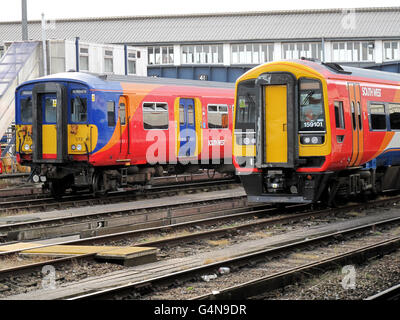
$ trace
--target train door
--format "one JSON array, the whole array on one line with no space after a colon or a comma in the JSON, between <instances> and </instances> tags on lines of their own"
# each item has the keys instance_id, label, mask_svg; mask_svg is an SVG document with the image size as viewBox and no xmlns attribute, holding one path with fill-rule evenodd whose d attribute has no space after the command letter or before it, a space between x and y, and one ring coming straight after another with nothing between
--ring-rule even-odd
<instances>
[{"instance_id":1,"label":"train door","mask_svg":"<svg viewBox=\"0 0 400 320\"><path fill-rule=\"evenodd\" d=\"M129 114L128 109L129 111L127 97L123 96L121 96L119 102L119 112L120 134L120 159L125 160L130 152L130 142L129 123Z\"/></svg>"},{"instance_id":2,"label":"train door","mask_svg":"<svg viewBox=\"0 0 400 320\"><path fill-rule=\"evenodd\" d=\"M298 155L296 151L296 142L295 135L297 120L297 112L295 109L295 79L291 74L285 73L269 73L261 75L257 80L255 85L259 87L258 93L259 97L257 100L261 102L261 108L258 110L259 114L255 117L263 120L260 122L256 121L257 143L256 150L257 166L269 168L276 167L281 167L285 168L293 167L295 159Z\"/></svg>"},{"instance_id":3,"label":"train door","mask_svg":"<svg viewBox=\"0 0 400 320\"><path fill-rule=\"evenodd\" d=\"M43 118L42 121L43 125L42 128L43 132L42 137L42 149L44 158L51 159L57 159L57 131L56 127L57 121L57 98L56 94L42 94L40 98L42 109L42 114Z\"/></svg>"},{"instance_id":4,"label":"train door","mask_svg":"<svg viewBox=\"0 0 400 320\"><path fill-rule=\"evenodd\" d=\"M364 141L363 140L363 119L361 103L360 87L359 84L349 83L348 86L350 107L352 122L352 154L349 161L348 166L356 166L360 164L362 158L363 152Z\"/></svg>"},{"instance_id":5,"label":"train door","mask_svg":"<svg viewBox=\"0 0 400 320\"><path fill-rule=\"evenodd\" d=\"M180 99L179 108L179 117L180 121L179 134L179 157L189 157L195 155L196 145L196 135L195 118L196 120L195 110L194 99Z\"/></svg>"}]
</instances>

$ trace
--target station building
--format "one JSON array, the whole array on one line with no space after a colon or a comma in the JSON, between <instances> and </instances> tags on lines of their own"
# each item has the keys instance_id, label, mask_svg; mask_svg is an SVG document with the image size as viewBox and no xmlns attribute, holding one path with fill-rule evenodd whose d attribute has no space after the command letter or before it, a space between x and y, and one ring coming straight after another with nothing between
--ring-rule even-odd
<instances>
[{"instance_id":1,"label":"station building","mask_svg":"<svg viewBox=\"0 0 400 320\"><path fill-rule=\"evenodd\" d=\"M49 21L46 29L47 39L72 41L77 46L66 55L65 64L75 62L73 68L77 69L76 61L81 60L80 71L99 71L91 70L102 60L100 72L118 72L110 66L121 64L118 59L133 60L144 59L145 68L138 70L131 65L124 73L163 77L225 81L233 82L245 71L259 64L269 61L305 57L343 64L399 72L400 48L400 7L384 8L336 9L257 12L153 16L137 16L71 19ZM0 52L5 50L4 43L21 40L21 22L2 22L0 26ZM83 43L92 43L135 47L135 53L119 56L114 47L104 48L98 52L90 51ZM28 31L31 40L41 40L41 21L29 21ZM65 65L64 70L72 67Z\"/></svg>"}]
</instances>

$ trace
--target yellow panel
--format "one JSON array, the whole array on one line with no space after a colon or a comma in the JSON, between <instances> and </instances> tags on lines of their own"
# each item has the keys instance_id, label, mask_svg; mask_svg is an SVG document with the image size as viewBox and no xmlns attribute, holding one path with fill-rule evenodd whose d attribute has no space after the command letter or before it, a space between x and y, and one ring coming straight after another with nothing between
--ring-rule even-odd
<instances>
[{"instance_id":1,"label":"yellow panel","mask_svg":"<svg viewBox=\"0 0 400 320\"><path fill-rule=\"evenodd\" d=\"M95 148L97 144L98 138L98 129L96 125L78 124L74 125L68 124L68 154L86 154L92 152ZM80 151L75 146L82 145L81 146ZM72 145L74 145L76 150L72 150Z\"/></svg>"},{"instance_id":2,"label":"yellow panel","mask_svg":"<svg viewBox=\"0 0 400 320\"><path fill-rule=\"evenodd\" d=\"M110 250L119 248L120 247L104 246L84 246L64 245L56 245L52 246L45 247L32 249L28 250L25 250L21 253L40 254L73 254L71 255L78 254L85 254L96 253L106 251L110 251Z\"/></svg>"},{"instance_id":3,"label":"yellow panel","mask_svg":"<svg viewBox=\"0 0 400 320\"><path fill-rule=\"evenodd\" d=\"M266 163L285 163L288 161L287 152L287 90L285 85L272 85L270 86L266 86L265 93L265 105L266 125L265 123L266 131Z\"/></svg>"},{"instance_id":4,"label":"yellow panel","mask_svg":"<svg viewBox=\"0 0 400 320\"><path fill-rule=\"evenodd\" d=\"M32 125L16 125L16 151L18 152L29 153L27 154L32 153L32 142L33 144L32 137ZM20 150L20 145L21 147L22 150Z\"/></svg>"},{"instance_id":5,"label":"yellow panel","mask_svg":"<svg viewBox=\"0 0 400 320\"><path fill-rule=\"evenodd\" d=\"M29 243L19 242L21 243L17 243L6 245L0 246L0 252L6 252L20 250L28 249L37 247L42 245L39 243Z\"/></svg>"},{"instance_id":6,"label":"yellow panel","mask_svg":"<svg viewBox=\"0 0 400 320\"><path fill-rule=\"evenodd\" d=\"M43 135L42 139L43 143L43 148L42 150L43 154L57 154L57 132L56 125L44 125L42 126L43 130Z\"/></svg>"}]
</instances>

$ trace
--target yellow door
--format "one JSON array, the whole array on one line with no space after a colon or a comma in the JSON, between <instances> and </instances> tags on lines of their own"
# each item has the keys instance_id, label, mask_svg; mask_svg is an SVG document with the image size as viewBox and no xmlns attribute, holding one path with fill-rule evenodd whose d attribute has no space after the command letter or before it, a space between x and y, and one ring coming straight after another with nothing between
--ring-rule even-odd
<instances>
[{"instance_id":1,"label":"yellow door","mask_svg":"<svg viewBox=\"0 0 400 320\"><path fill-rule=\"evenodd\" d=\"M269 85L265 87L265 129L266 138L265 155L266 163L288 163L288 152L287 116L287 89L286 85Z\"/></svg>"}]
</instances>

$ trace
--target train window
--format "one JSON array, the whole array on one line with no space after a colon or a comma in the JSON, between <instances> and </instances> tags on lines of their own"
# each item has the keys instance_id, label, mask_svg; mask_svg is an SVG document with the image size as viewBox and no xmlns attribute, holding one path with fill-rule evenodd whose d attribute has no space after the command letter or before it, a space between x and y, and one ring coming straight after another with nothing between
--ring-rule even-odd
<instances>
[{"instance_id":1,"label":"train window","mask_svg":"<svg viewBox=\"0 0 400 320\"><path fill-rule=\"evenodd\" d=\"M165 130L168 129L168 105L165 103L149 103L145 102L143 105L143 119L144 129L150 130L151 129Z\"/></svg>"},{"instance_id":2,"label":"train window","mask_svg":"<svg viewBox=\"0 0 400 320\"><path fill-rule=\"evenodd\" d=\"M189 125L193 125L194 123L194 107L192 105L188 105L188 109L187 113L188 119L188 123Z\"/></svg>"},{"instance_id":3,"label":"train window","mask_svg":"<svg viewBox=\"0 0 400 320\"><path fill-rule=\"evenodd\" d=\"M241 130L245 130L250 129L255 130L255 122L256 100L256 95L255 80L248 80L239 83L237 89L238 93L236 109L236 121L235 128Z\"/></svg>"},{"instance_id":4,"label":"train window","mask_svg":"<svg viewBox=\"0 0 400 320\"><path fill-rule=\"evenodd\" d=\"M228 128L228 107L224 105L208 105L208 128L211 129L224 129Z\"/></svg>"},{"instance_id":5,"label":"train window","mask_svg":"<svg viewBox=\"0 0 400 320\"><path fill-rule=\"evenodd\" d=\"M113 101L107 101L107 108L108 126L110 127L114 127L115 125L115 102Z\"/></svg>"},{"instance_id":6,"label":"train window","mask_svg":"<svg viewBox=\"0 0 400 320\"><path fill-rule=\"evenodd\" d=\"M318 80L308 79L300 79L300 102L299 127L299 131L325 131L325 123L324 108L323 97L322 93L321 84Z\"/></svg>"},{"instance_id":7,"label":"train window","mask_svg":"<svg viewBox=\"0 0 400 320\"><path fill-rule=\"evenodd\" d=\"M120 123L122 125L126 125L126 107L124 103L120 103L119 107L119 111Z\"/></svg>"},{"instance_id":8,"label":"train window","mask_svg":"<svg viewBox=\"0 0 400 320\"><path fill-rule=\"evenodd\" d=\"M371 123L371 130L385 130L387 126L386 125L386 120L385 105L381 103L371 103L370 107Z\"/></svg>"},{"instance_id":9,"label":"train window","mask_svg":"<svg viewBox=\"0 0 400 320\"><path fill-rule=\"evenodd\" d=\"M88 99L77 96L78 97L74 97L71 101L71 122L73 123L77 123L86 122L87 120L87 100Z\"/></svg>"},{"instance_id":10,"label":"train window","mask_svg":"<svg viewBox=\"0 0 400 320\"><path fill-rule=\"evenodd\" d=\"M53 98L46 98L45 101L45 122L48 123L56 123L57 121L57 100Z\"/></svg>"},{"instance_id":11,"label":"train window","mask_svg":"<svg viewBox=\"0 0 400 320\"><path fill-rule=\"evenodd\" d=\"M362 122L361 109L360 102L357 102L358 108L358 116L359 126L359 130L362 130Z\"/></svg>"},{"instance_id":12,"label":"train window","mask_svg":"<svg viewBox=\"0 0 400 320\"><path fill-rule=\"evenodd\" d=\"M396 103L389 103L389 110L390 122L390 126L391 130L400 130L400 104Z\"/></svg>"},{"instance_id":13,"label":"train window","mask_svg":"<svg viewBox=\"0 0 400 320\"><path fill-rule=\"evenodd\" d=\"M179 109L179 113L180 125L186 124L185 123L185 110L184 105L181 104Z\"/></svg>"},{"instance_id":14,"label":"train window","mask_svg":"<svg viewBox=\"0 0 400 320\"><path fill-rule=\"evenodd\" d=\"M21 114L20 112L21 122L24 123L32 123L32 99L33 98L29 97L26 99L21 99L20 103L21 107Z\"/></svg>"},{"instance_id":15,"label":"train window","mask_svg":"<svg viewBox=\"0 0 400 320\"><path fill-rule=\"evenodd\" d=\"M344 129L345 127L344 117L343 102L341 101L335 101L334 104L335 112L336 128Z\"/></svg>"},{"instance_id":16,"label":"train window","mask_svg":"<svg viewBox=\"0 0 400 320\"><path fill-rule=\"evenodd\" d=\"M356 130L356 120L355 111L354 102L352 102L351 110L352 112L352 116L353 130Z\"/></svg>"}]
</instances>

